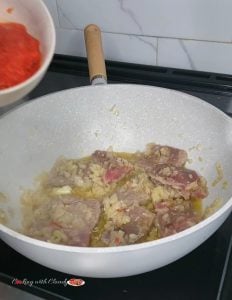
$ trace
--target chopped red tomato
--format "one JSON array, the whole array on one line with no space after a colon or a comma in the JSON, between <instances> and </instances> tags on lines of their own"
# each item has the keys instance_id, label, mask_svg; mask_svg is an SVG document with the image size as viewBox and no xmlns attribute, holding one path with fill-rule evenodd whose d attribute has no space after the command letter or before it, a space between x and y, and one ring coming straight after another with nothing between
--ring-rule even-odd
<instances>
[{"instance_id":1,"label":"chopped red tomato","mask_svg":"<svg viewBox=\"0 0 232 300\"><path fill-rule=\"evenodd\" d=\"M39 69L41 62L41 53L39 47L40 46L39 41L30 35L27 31L25 26L21 24L15 23L0 23L0 85L0 89L8 88L18 84L24 81L30 77Z\"/></svg>"}]
</instances>

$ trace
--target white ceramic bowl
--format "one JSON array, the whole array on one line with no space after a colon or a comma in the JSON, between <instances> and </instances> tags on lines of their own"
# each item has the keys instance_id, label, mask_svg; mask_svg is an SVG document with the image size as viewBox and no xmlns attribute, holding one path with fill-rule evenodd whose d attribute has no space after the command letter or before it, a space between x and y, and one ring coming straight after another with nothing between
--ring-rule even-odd
<instances>
[{"instance_id":1,"label":"white ceramic bowl","mask_svg":"<svg viewBox=\"0 0 232 300\"><path fill-rule=\"evenodd\" d=\"M2 0L0 3L0 22L16 22L25 25L29 33L40 41L40 47L42 54L42 62L40 67L38 71L32 76L28 79L21 83L12 87L0 90L0 107L8 105L21 99L25 96L37 86L40 81L43 77L51 61L54 53L55 47L55 39L56 41L55 29L52 18L47 8L42 0ZM9 8L13 9L9 12L7 9Z\"/></svg>"}]
</instances>

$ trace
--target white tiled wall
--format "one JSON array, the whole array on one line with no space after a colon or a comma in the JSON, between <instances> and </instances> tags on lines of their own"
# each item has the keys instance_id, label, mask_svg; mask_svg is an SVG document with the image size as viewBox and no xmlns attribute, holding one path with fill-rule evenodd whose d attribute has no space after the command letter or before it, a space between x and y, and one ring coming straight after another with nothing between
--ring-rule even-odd
<instances>
[{"instance_id":1,"label":"white tiled wall","mask_svg":"<svg viewBox=\"0 0 232 300\"><path fill-rule=\"evenodd\" d=\"M82 56L86 56L83 35L83 28L90 23L98 24L102 31L104 50L106 59L120 61L197 70L232 74L232 0L44 0L52 15L57 29L57 42L56 53Z\"/></svg>"}]
</instances>

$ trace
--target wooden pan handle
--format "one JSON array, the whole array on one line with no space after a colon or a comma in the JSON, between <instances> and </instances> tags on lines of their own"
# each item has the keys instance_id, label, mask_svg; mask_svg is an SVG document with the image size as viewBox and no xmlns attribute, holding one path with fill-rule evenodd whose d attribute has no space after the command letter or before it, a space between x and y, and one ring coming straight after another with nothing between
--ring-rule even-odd
<instances>
[{"instance_id":1,"label":"wooden pan handle","mask_svg":"<svg viewBox=\"0 0 232 300\"><path fill-rule=\"evenodd\" d=\"M101 37L101 31L100 29L97 25L91 24L87 26L86 26L84 30L85 42L87 54L89 71L90 81L93 84L102 84L106 83L107 79L105 63Z\"/></svg>"}]
</instances>

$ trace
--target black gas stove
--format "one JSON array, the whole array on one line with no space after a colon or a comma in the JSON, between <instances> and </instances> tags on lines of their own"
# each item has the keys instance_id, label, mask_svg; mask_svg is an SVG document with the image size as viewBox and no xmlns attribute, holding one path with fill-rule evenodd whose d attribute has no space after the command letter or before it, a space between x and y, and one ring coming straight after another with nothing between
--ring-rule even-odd
<instances>
[{"instance_id":1,"label":"black gas stove","mask_svg":"<svg viewBox=\"0 0 232 300\"><path fill-rule=\"evenodd\" d=\"M117 300L130 299L183 300L227 300L232 299L232 220L231 215L214 235L192 252L181 259L169 265L154 271L131 277L111 279L97 279L80 277L86 282L83 286L77 287L66 285L67 280L79 277L49 269L31 261L14 251L4 243L0 241L0 299L32 299L32 294L44 299L75 299L102 300L106 299ZM132 64L107 61L106 64L109 83L134 83L164 87L181 91L197 96L210 103L232 116L232 76L219 74ZM74 87L89 85L87 60L84 58L55 55L55 56L45 77L39 85L24 101L30 101L35 98L49 93ZM10 298L10 291L13 287L17 289L14 295ZM30 293L22 295L16 292L20 290Z\"/></svg>"}]
</instances>

